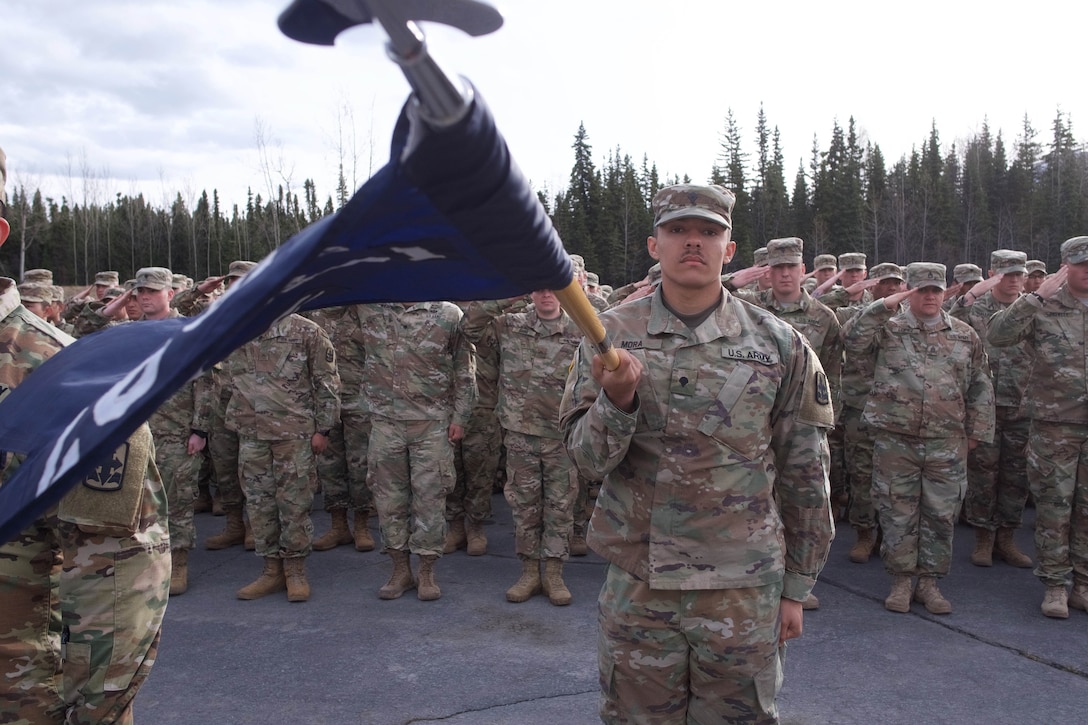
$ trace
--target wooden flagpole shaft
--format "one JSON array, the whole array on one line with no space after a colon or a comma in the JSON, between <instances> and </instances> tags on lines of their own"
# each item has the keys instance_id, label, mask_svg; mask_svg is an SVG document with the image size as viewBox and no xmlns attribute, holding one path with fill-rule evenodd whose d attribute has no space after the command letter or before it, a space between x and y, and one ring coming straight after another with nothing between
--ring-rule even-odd
<instances>
[{"instance_id":1,"label":"wooden flagpole shaft","mask_svg":"<svg viewBox=\"0 0 1088 725\"><path fill-rule=\"evenodd\" d=\"M619 365L619 357L607 332L600 321L594 308L586 296L578 280L574 278L566 288L553 291L563 308L598 351L607 370L615 370Z\"/></svg>"}]
</instances>

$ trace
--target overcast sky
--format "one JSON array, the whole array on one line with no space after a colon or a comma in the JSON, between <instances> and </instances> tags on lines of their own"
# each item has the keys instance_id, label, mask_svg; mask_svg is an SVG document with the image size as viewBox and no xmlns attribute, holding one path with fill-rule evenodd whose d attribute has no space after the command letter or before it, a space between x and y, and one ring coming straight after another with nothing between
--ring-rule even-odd
<instances>
[{"instance_id":1,"label":"overcast sky","mask_svg":"<svg viewBox=\"0 0 1088 725\"><path fill-rule=\"evenodd\" d=\"M905 3L688 0L508 0L497 4L506 19L503 28L489 36L474 39L452 29L424 24L432 54L446 71L470 77L490 105L518 163L537 188L562 189L570 173L573 135L584 121L598 166L616 145L639 162L645 153L664 175L706 180L716 159L727 112L731 107L753 154L755 120L761 103L771 124L780 127L789 184L800 162L808 163L814 133L825 149L833 122L854 117L863 136L880 145L889 164L921 143L935 121L946 149L979 130L985 117L1011 149L1027 113L1045 143L1058 108L1070 115L1077 140L1088 137L1088 94L1083 93L1083 36L1088 5L1048 0L1013 6L952 0ZM188 199L217 187L224 202L243 202L246 186L268 196L256 139L262 135L276 184L285 176L300 195L303 179L314 178L321 200L333 192L341 147L350 158L354 138L358 183L387 160L389 136L409 87L397 67L385 57L381 27L363 26L343 34L334 48L302 45L281 35L274 21L288 0L4 0L0 31L0 144L8 153L10 182L81 198L86 176L97 199L142 190L155 204L179 191Z\"/></svg>"}]
</instances>

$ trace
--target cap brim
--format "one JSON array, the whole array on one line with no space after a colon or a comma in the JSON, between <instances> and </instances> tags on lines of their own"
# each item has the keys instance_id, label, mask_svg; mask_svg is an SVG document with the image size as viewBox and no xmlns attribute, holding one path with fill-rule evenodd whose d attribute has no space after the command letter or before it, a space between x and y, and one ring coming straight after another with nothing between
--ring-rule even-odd
<instances>
[{"instance_id":1,"label":"cap brim","mask_svg":"<svg viewBox=\"0 0 1088 725\"><path fill-rule=\"evenodd\" d=\"M1019 265L1008 267L995 272L999 274L1012 273L1027 273L1026 266Z\"/></svg>"},{"instance_id":2,"label":"cap brim","mask_svg":"<svg viewBox=\"0 0 1088 725\"><path fill-rule=\"evenodd\" d=\"M1068 264L1077 264L1088 261L1088 250L1084 251L1080 251L1067 257L1064 257L1062 261Z\"/></svg>"},{"instance_id":3,"label":"cap brim","mask_svg":"<svg viewBox=\"0 0 1088 725\"><path fill-rule=\"evenodd\" d=\"M722 215L703 209L696 207L685 207L685 208L667 212L660 217L655 223L655 227L680 218L701 218L718 224L727 229L731 229L731 223L725 219Z\"/></svg>"}]
</instances>

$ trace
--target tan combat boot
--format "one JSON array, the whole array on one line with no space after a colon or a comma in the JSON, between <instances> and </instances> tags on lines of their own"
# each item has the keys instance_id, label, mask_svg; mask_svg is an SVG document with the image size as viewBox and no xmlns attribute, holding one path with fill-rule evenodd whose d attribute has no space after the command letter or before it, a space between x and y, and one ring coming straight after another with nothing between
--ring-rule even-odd
<instances>
[{"instance_id":1,"label":"tan combat boot","mask_svg":"<svg viewBox=\"0 0 1088 725\"><path fill-rule=\"evenodd\" d=\"M1064 585L1059 586L1048 586L1041 607L1041 611L1046 617L1065 619L1069 617L1068 606L1068 594Z\"/></svg>"},{"instance_id":2,"label":"tan combat boot","mask_svg":"<svg viewBox=\"0 0 1088 725\"><path fill-rule=\"evenodd\" d=\"M305 571L305 557L295 557L283 560L283 568L286 581L287 593L288 602L303 602L308 601L311 592Z\"/></svg>"},{"instance_id":3,"label":"tan combat boot","mask_svg":"<svg viewBox=\"0 0 1088 725\"><path fill-rule=\"evenodd\" d=\"M357 510L354 513L353 527L354 533L354 547L357 551L362 552L372 551L375 547L375 542L369 528L369 512Z\"/></svg>"},{"instance_id":4,"label":"tan combat boot","mask_svg":"<svg viewBox=\"0 0 1088 725\"><path fill-rule=\"evenodd\" d=\"M996 532L996 539L993 552L996 557L1015 567L1022 568L1030 568L1033 562L1030 557L1018 549L1014 537L1015 529L1003 527Z\"/></svg>"},{"instance_id":5,"label":"tan combat boot","mask_svg":"<svg viewBox=\"0 0 1088 725\"><path fill-rule=\"evenodd\" d=\"M893 577L893 583L889 596L885 599L884 606L889 611L900 613L906 613L910 611L910 603L912 595L912 581L910 576L901 576L897 575Z\"/></svg>"},{"instance_id":6,"label":"tan combat boot","mask_svg":"<svg viewBox=\"0 0 1088 725\"><path fill-rule=\"evenodd\" d=\"M170 596L176 596L187 592L187 574L188 550L184 549L174 549L172 552L172 564L170 580Z\"/></svg>"},{"instance_id":7,"label":"tan combat boot","mask_svg":"<svg viewBox=\"0 0 1088 725\"><path fill-rule=\"evenodd\" d=\"M516 583L506 591L506 600L513 603L523 603L542 591L542 585L539 560L523 558L521 562L522 566L522 572Z\"/></svg>"},{"instance_id":8,"label":"tan combat boot","mask_svg":"<svg viewBox=\"0 0 1088 725\"><path fill-rule=\"evenodd\" d=\"M542 581L542 590L548 596L550 603L556 606L565 606L571 604L572 596L562 578L563 560L559 558L547 558L545 562L545 569Z\"/></svg>"},{"instance_id":9,"label":"tan combat boot","mask_svg":"<svg viewBox=\"0 0 1088 725\"><path fill-rule=\"evenodd\" d=\"M463 517L459 517L449 522L448 529L444 544L443 553L448 554L452 553L467 546L467 536L464 519Z\"/></svg>"},{"instance_id":10,"label":"tan combat boot","mask_svg":"<svg viewBox=\"0 0 1088 725\"><path fill-rule=\"evenodd\" d=\"M1088 584L1075 583L1072 592L1069 594L1067 602L1069 607L1088 612Z\"/></svg>"},{"instance_id":11,"label":"tan combat boot","mask_svg":"<svg viewBox=\"0 0 1088 725\"><path fill-rule=\"evenodd\" d=\"M435 564L438 558L436 555L420 555L419 582L418 581L417 596L420 601L431 601L439 599L441 595L441 591L435 580L434 571Z\"/></svg>"},{"instance_id":12,"label":"tan combat boot","mask_svg":"<svg viewBox=\"0 0 1088 725\"><path fill-rule=\"evenodd\" d=\"M242 544L245 540L246 530L243 520L243 514L241 510L229 510L227 514L225 527L221 533L210 537L205 542L205 548L211 550L219 550Z\"/></svg>"},{"instance_id":13,"label":"tan combat boot","mask_svg":"<svg viewBox=\"0 0 1088 725\"><path fill-rule=\"evenodd\" d=\"M573 533L570 540L569 549L570 556L581 557L588 555L588 546L584 534Z\"/></svg>"},{"instance_id":14,"label":"tan combat boot","mask_svg":"<svg viewBox=\"0 0 1088 725\"><path fill-rule=\"evenodd\" d=\"M222 505L221 497L217 495L212 495L212 512L213 516L221 516L225 515L225 510Z\"/></svg>"},{"instance_id":15,"label":"tan combat boot","mask_svg":"<svg viewBox=\"0 0 1088 725\"><path fill-rule=\"evenodd\" d=\"M416 582L412 575L409 558L409 552L390 549L388 554L393 564L393 571L389 580L379 591L379 599L390 600L398 598L407 591L416 587Z\"/></svg>"},{"instance_id":16,"label":"tan combat boot","mask_svg":"<svg viewBox=\"0 0 1088 725\"><path fill-rule=\"evenodd\" d=\"M213 507L212 497L209 488L205 487L198 487L198 495L194 501L193 508L193 513L203 513L212 511Z\"/></svg>"},{"instance_id":17,"label":"tan combat boot","mask_svg":"<svg viewBox=\"0 0 1088 725\"><path fill-rule=\"evenodd\" d=\"M949 614L952 610L951 604L939 591L936 578L931 576L919 577L918 585L913 596L914 600L924 604L927 611L933 614Z\"/></svg>"},{"instance_id":18,"label":"tan combat boot","mask_svg":"<svg viewBox=\"0 0 1088 725\"><path fill-rule=\"evenodd\" d=\"M264 568L260 576L255 581L239 590L236 594L237 598L243 600L254 600L276 592L285 590L288 586L284 575L283 560L278 557L264 557Z\"/></svg>"},{"instance_id":19,"label":"tan combat boot","mask_svg":"<svg viewBox=\"0 0 1088 725\"><path fill-rule=\"evenodd\" d=\"M486 554L488 542L484 531L482 522L467 520L466 525L467 554L471 556L480 556Z\"/></svg>"},{"instance_id":20,"label":"tan combat boot","mask_svg":"<svg viewBox=\"0 0 1088 725\"><path fill-rule=\"evenodd\" d=\"M970 558L972 565L983 567L991 567L994 547L995 535L994 531L979 527L975 527L975 548Z\"/></svg>"},{"instance_id":21,"label":"tan combat boot","mask_svg":"<svg viewBox=\"0 0 1088 725\"><path fill-rule=\"evenodd\" d=\"M863 564L867 562L872 555L874 551L876 541L873 528L860 527L856 527L857 535L857 541L850 550L848 555L851 562Z\"/></svg>"},{"instance_id":22,"label":"tan combat boot","mask_svg":"<svg viewBox=\"0 0 1088 725\"><path fill-rule=\"evenodd\" d=\"M354 541L348 526L346 509L336 509L330 511L331 521L331 528L323 535L313 541L312 548L316 551L327 551L342 545L350 544Z\"/></svg>"}]
</instances>

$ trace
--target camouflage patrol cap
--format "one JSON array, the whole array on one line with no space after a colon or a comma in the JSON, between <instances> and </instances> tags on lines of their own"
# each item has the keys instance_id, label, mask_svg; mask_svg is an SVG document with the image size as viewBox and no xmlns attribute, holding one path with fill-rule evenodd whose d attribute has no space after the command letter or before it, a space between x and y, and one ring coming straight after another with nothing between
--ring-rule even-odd
<instances>
[{"instance_id":1,"label":"camouflage patrol cap","mask_svg":"<svg viewBox=\"0 0 1088 725\"><path fill-rule=\"evenodd\" d=\"M731 212L736 199L733 192L719 185L704 185L680 184L663 188L657 192L652 201L652 208L654 215L654 228L675 219L692 217L705 219L719 224L728 229L732 229Z\"/></svg>"},{"instance_id":2,"label":"camouflage patrol cap","mask_svg":"<svg viewBox=\"0 0 1088 725\"><path fill-rule=\"evenodd\" d=\"M892 263L881 263L869 270L869 278L878 281L885 279L897 279L901 281L905 279L903 270L899 265Z\"/></svg>"},{"instance_id":3,"label":"camouflage patrol cap","mask_svg":"<svg viewBox=\"0 0 1088 725\"><path fill-rule=\"evenodd\" d=\"M838 267L843 270L860 269L867 269L866 259L866 255L862 253L844 253L839 256L838 261Z\"/></svg>"},{"instance_id":4,"label":"camouflage patrol cap","mask_svg":"<svg viewBox=\"0 0 1088 725\"><path fill-rule=\"evenodd\" d=\"M176 290L179 290L187 288L188 279L186 275L178 273L172 274L171 283L171 287Z\"/></svg>"},{"instance_id":5,"label":"camouflage patrol cap","mask_svg":"<svg viewBox=\"0 0 1088 725\"><path fill-rule=\"evenodd\" d=\"M53 300L52 286L25 282L17 286L18 293L22 302L41 303L49 303Z\"/></svg>"},{"instance_id":6,"label":"camouflage patrol cap","mask_svg":"<svg viewBox=\"0 0 1088 725\"><path fill-rule=\"evenodd\" d=\"M162 267L148 267L139 269L136 275L136 287L158 290L171 288L173 275L169 269Z\"/></svg>"},{"instance_id":7,"label":"camouflage patrol cap","mask_svg":"<svg viewBox=\"0 0 1088 725\"><path fill-rule=\"evenodd\" d=\"M120 284L118 271L105 271L96 273L94 285L99 286L115 287Z\"/></svg>"},{"instance_id":8,"label":"camouflage patrol cap","mask_svg":"<svg viewBox=\"0 0 1088 725\"><path fill-rule=\"evenodd\" d=\"M255 267L257 263L251 261L239 260L235 260L229 265L228 272L226 276L232 278L237 278L242 277Z\"/></svg>"},{"instance_id":9,"label":"camouflage patrol cap","mask_svg":"<svg viewBox=\"0 0 1088 725\"><path fill-rule=\"evenodd\" d=\"M108 301L113 300L122 295L125 291L120 287L115 286L108 288L102 298L103 301Z\"/></svg>"},{"instance_id":10,"label":"camouflage patrol cap","mask_svg":"<svg viewBox=\"0 0 1088 725\"><path fill-rule=\"evenodd\" d=\"M770 267L788 264L799 264L803 262L803 240L797 237L790 237L770 240L767 245L768 255L767 262Z\"/></svg>"},{"instance_id":11,"label":"camouflage patrol cap","mask_svg":"<svg viewBox=\"0 0 1088 725\"><path fill-rule=\"evenodd\" d=\"M125 282L123 286L126 291L136 288L137 284L136 283L136 279L130 279Z\"/></svg>"},{"instance_id":12,"label":"camouflage patrol cap","mask_svg":"<svg viewBox=\"0 0 1088 725\"><path fill-rule=\"evenodd\" d=\"M942 290L946 289L946 268L944 264L925 262L916 262L908 265L905 270L907 283L910 288L937 287Z\"/></svg>"},{"instance_id":13,"label":"camouflage patrol cap","mask_svg":"<svg viewBox=\"0 0 1088 725\"><path fill-rule=\"evenodd\" d=\"M1026 253L1005 249L999 249L991 253L990 268L995 274L1002 273L1026 273L1027 256Z\"/></svg>"},{"instance_id":14,"label":"camouflage patrol cap","mask_svg":"<svg viewBox=\"0 0 1088 725\"><path fill-rule=\"evenodd\" d=\"M587 272L587 283L592 285L599 286L600 281L598 273L591 272Z\"/></svg>"},{"instance_id":15,"label":"camouflage patrol cap","mask_svg":"<svg viewBox=\"0 0 1088 725\"><path fill-rule=\"evenodd\" d=\"M61 286L53 285L51 286L52 296L52 301L57 302L63 302L65 299L65 294L63 289Z\"/></svg>"},{"instance_id":16,"label":"camouflage patrol cap","mask_svg":"<svg viewBox=\"0 0 1088 725\"><path fill-rule=\"evenodd\" d=\"M586 268L584 258L580 255L572 254L568 255L573 266L576 270L584 272Z\"/></svg>"},{"instance_id":17,"label":"camouflage patrol cap","mask_svg":"<svg viewBox=\"0 0 1088 725\"><path fill-rule=\"evenodd\" d=\"M611 285L600 285L601 290L601 294L606 297L614 291Z\"/></svg>"},{"instance_id":18,"label":"camouflage patrol cap","mask_svg":"<svg viewBox=\"0 0 1088 725\"><path fill-rule=\"evenodd\" d=\"M34 284L40 284L53 285L53 275L51 270L38 268L25 271L22 279L23 283Z\"/></svg>"},{"instance_id":19,"label":"camouflage patrol cap","mask_svg":"<svg viewBox=\"0 0 1088 725\"><path fill-rule=\"evenodd\" d=\"M1025 265L1026 271L1029 276L1036 273L1046 274L1047 272L1046 264L1040 260L1028 260Z\"/></svg>"},{"instance_id":20,"label":"camouflage patrol cap","mask_svg":"<svg viewBox=\"0 0 1088 725\"><path fill-rule=\"evenodd\" d=\"M835 270L837 267L837 261L835 256L831 254L820 254L815 257L813 267L814 271L830 268Z\"/></svg>"},{"instance_id":21,"label":"camouflage patrol cap","mask_svg":"<svg viewBox=\"0 0 1088 725\"><path fill-rule=\"evenodd\" d=\"M983 277L981 268L973 264L966 263L957 265L953 271L953 278L958 283L963 283L973 281L977 282L982 281Z\"/></svg>"},{"instance_id":22,"label":"camouflage patrol cap","mask_svg":"<svg viewBox=\"0 0 1088 725\"><path fill-rule=\"evenodd\" d=\"M756 267L767 266L767 260L768 252L767 247L762 247L755 250L753 254L753 266Z\"/></svg>"},{"instance_id":23,"label":"camouflage patrol cap","mask_svg":"<svg viewBox=\"0 0 1088 725\"><path fill-rule=\"evenodd\" d=\"M1069 264L1078 264L1088 260L1088 236L1079 236L1068 239L1060 246L1062 262Z\"/></svg>"}]
</instances>

